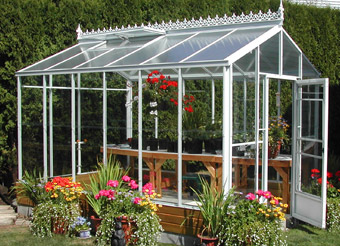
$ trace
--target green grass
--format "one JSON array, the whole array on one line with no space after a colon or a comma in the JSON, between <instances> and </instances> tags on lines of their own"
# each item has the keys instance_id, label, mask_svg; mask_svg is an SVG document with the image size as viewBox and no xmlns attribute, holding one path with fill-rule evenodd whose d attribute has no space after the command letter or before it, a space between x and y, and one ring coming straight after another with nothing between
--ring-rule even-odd
<instances>
[{"instance_id":1,"label":"green grass","mask_svg":"<svg viewBox=\"0 0 340 246\"><path fill-rule=\"evenodd\" d=\"M293 229L289 229L287 233L287 241L289 246L293 246L297 245L302 246L336 246L340 245L339 234L337 233L333 233L308 225L304 224L300 224L300 225Z\"/></svg>"},{"instance_id":2,"label":"green grass","mask_svg":"<svg viewBox=\"0 0 340 246\"><path fill-rule=\"evenodd\" d=\"M27 246L47 246L45 245L52 246L75 246L94 245L94 238L84 239L75 238L71 238L60 235L56 235L51 238L39 238L32 235L29 230L28 226L0 226L0 245L3 246L24 245ZM165 244L159 243L159 246L175 246L172 244Z\"/></svg>"},{"instance_id":3,"label":"green grass","mask_svg":"<svg viewBox=\"0 0 340 246\"><path fill-rule=\"evenodd\" d=\"M93 245L94 238L87 239L71 238L65 237L61 235L56 235L51 238L38 238L33 236L30 232L27 226L5 226L7 227L0 226L0 245L3 246L22 245L29 246L46 246L44 245L53 246L74 246ZM299 226L293 229L289 229L287 232L287 237L288 245L293 246L335 246L340 245L339 239L339 235L336 233L332 233L325 231L309 225L301 224ZM165 244L159 243L159 246L176 246L173 244Z\"/></svg>"}]
</instances>

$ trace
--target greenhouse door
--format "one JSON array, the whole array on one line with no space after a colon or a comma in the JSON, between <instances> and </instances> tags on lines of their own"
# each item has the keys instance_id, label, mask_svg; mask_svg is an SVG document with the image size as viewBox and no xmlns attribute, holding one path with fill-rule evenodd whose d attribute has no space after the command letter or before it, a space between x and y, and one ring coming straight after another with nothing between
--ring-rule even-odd
<instances>
[{"instance_id":1,"label":"greenhouse door","mask_svg":"<svg viewBox=\"0 0 340 246\"><path fill-rule=\"evenodd\" d=\"M294 89L294 114L293 143L292 191L291 208L292 216L303 221L322 228L326 227L326 198L327 194L326 190L327 174L327 152L328 130L328 79L312 79L310 80L300 80L295 82Z\"/></svg>"}]
</instances>

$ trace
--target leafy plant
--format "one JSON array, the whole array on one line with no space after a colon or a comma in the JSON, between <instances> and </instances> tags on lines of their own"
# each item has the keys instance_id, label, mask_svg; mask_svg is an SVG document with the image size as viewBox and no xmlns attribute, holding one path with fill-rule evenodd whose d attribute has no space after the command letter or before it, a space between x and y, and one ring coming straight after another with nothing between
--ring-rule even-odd
<instances>
[{"instance_id":1,"label":"leafy plant","mask_svg":"<svg viewBox=\"0 0 340 246\"><path fill-rule=\"evenodd\" d=\"M235 198L230 194L234 193L232 188L226 197L223 189L219 192L214 188L212 188L208 182L203 178L199 176L200 181L202 185L202 191L198 191L192 188L198 198L198 202L197 204L199 208L202 215L203 221L203 229L201 234L213 238L217 237L220 233L222 228L223 216L225 214L229 211L231 205Z\"/></svg>"},{"instance_id":2,"label":"leafy plant","mask_svg":"<svg viewBox=\"0 0 340 246\"><path fill-rule=\"evenodd\" d=\"M239 193L234 207L225 214L224 214L222 222L222 228L219 235L220 242L229 245L287 245L281 226L280 220L285 220L285 210L288 206L287 204L283 204L280 202L281 198L272 196L272 194L268 191L263 191L259 190L256 194L264 199L264 203L260 203L255 194L248 193L245 200Z\"/></svg>"},{"instance_id":3,"label":"leafy plant","mask_svg":"<svg viewBox=\"0 0 340 246\"><path fill-rule=\"evenodd\" d=\"M103 219L97 231L97 245L106 245L110 243L112 234L114 230L115 218L120 217L127 217L127 219L136 223L136 227L132 236L132 241L136 241L138 245L157 245L157 240L162 230L159 217L155 213L158 209L157 205L151 201L158 196L155 192L151 183L148 183L142 187L143 195L137 192L138 184L128 176L124 176L119 180L109 180L105 189L99 191L99 193L95 195L95 199L101 200L101 209L98 216Z\"/></svg>"},{"instance_id":4,"label":"leafy plant","mask_svg":"<svg viewBox=\"0 0 340 246\"><path fill-rule=\"evenodd\" d=\"M33 170L32 174L31 174L26 170L24 173L22 180L19 180L17 184L12 189L12 191L15 191L18 195L27 197L36 205L46 201L50 199L48 193L46 192L44 187L46 182L44 180L41 175L41 173L37 174L37 170Z\"/></svg>"},{"instance_id":5,"label":"leafy plant","mask_svg":"<svg viewBox=\"0 0 340 246\"><path fill-rule=\"evenodd\" d=\"M85 184L86 190L86 197L89 204L93 209L98 216L102 207L102 199L95 199L95 195L99 193L100 190L104 190L107 186L107 182L110 180L120 180L127 172L122 169L119 161L114 157L110 155L106 166L102 163L98 164L97 174L89 175L90 180L90 184Z\"/></svg>"}]
</instances>

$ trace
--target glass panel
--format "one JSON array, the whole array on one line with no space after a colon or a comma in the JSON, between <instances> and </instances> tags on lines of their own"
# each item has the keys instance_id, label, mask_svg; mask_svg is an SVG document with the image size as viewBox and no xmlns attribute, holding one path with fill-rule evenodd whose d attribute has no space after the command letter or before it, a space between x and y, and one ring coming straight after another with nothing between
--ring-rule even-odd
<instances>
[{"instance_id":1,"label":"glass panel","mask_svg":"<svg viewBox=\"0 0 340 246\"><path fill-rule=\"evenodd\" d=\"M229 32L211 32L207 33L201 33L179 45L164 53L148 62L146 64L155 63L178 62L187 57L191 55L197 51L205 47L216 40L217 39L228 33Z\"/></svg>"},{"instance_id":2,"label":"glass panel","mask_svg":"<svg viewBox=\"0 0 340 246\"><path fill-rule=\"evenodd\" d=\"M27 77L23 76L25 77L21 77L21 83L24 87L24 85L35 86L43 86L43 76L31 76ZM48 79L46 80L47 82L47 86L48 84Z\"/></svg>"},{"instance_id":3,"label":"glass panel","mask_svg":"<svg viewBox=\"0 0 340 246\"><path fill-rule=\"evenodd\" d=\"M70 59L65 61L58 65L52 68L53 69L70 69L89 60L106 52L106 50L96 51L92 50L88 50L88 51L81 53L74 57Z\"/></svg>"},{"instance_id":4,"label":"glass panel","mask_svg":"<svg viewBox=\"0 0 340 246\"><path fill-rule=\"evenodd\" d=\"M261 28L257 29L248 30L250 29L242 30L238 30L232 33L223 39L219 41L213 45L195 55L186 61L196 61L219 60L223 60L227 58L227 57L246 45L260 36L265 32L269 30L269 28Z\"/></svg>"},{"instance_id":5,"label":"glass panel","mask_svg":"<svg viewBox=\"0 0 340 246\"><path fill-rule=\"evenodd\" d=\"M241 58L237 61L235 63L236 66L234 66L234 76L236 75L235 72L237 72L237 71L243 75L241 76L243 76L248 73L254 73L255 71L255 53L256 52L252 51L250 52Z\"/></svg>"},{"instance_id":6,"label":"glass panel","mask_svg":"<svg viewBox=\"0 0 340 246\"><path fill-rule=\"evenodd\" d=\"M321 135L322 127L322 102L314 101L302 101L302 133L301 131L302 137L312 138L315 139L320 139L321 141L322 133Z\"/></svg>"},{"instance_id":7,"label":"glass panel","mask_svg":"<svg viewBox=\"0 0 340 246\"><path fill-rule=\"evenodd\" d=\"M39 172L43 173L43 117L42 119L43 112L43 96L42 89L23 88L22 91L22 151L23 171L27 170L30 174L35 168Z\"/></svg>"},{"instance_id":8,"label":"glass panel","mask_svg":"<svg viewBox=\"0 0 340 246\"><path fill-rule=\"evenodd\" d=\"M299 59L300 53L298 50L285 34L283 40L283 74L288 75L298 76L299 74Z\"/></svg>"},{"instance_id":9,"label":"glass panel","mask_svg":"<svg viewBox=\"0 0 340 246\"><path fill-rule=\"evenodd\" d=\"M301 147L301 152L304 153L319 156L321 157L323 153L322 148L322 143L311 141L300 141L302 142Z\"/></svg>"},{"instance_id":10,"label":"glass panel","mask_svg":"<svg viewBox=\"0 0 340 246\"><path fill-rule=\"evenodd\" d=\"M303 66L303 79L315 78L319 78L320 76L320 74L311 63L303 53L303 62L302 60Z\"/></svg>"},{"instance_id":11,"label":"glass panel","mask_svg":"<svg viewBox=\"0 0 340 246\"><path fill-rule=\"evenodd\" d=\"M80 66L79 68L94 67L102 67L132 52L137 49L137 47L134 47L130 48L117 48L96 58L96 59L90 61Z\"/></svg>"},{"instance_id":12,"label":"glass panel","mask_svg":"<svg viewBox=\"0 0 340 246\"><path fill-rule=\"evenodd\" d=\"M321 177L322 165L322 161L323 160L301 155L301 190L308 193L319 196L321 196Z\"/></svg>"},{"instance_id":13,"label":"glass panel","mask_svg":"<svg viewBox=\"0 0 340 246\"><path fill-rule=\"evenodd\" d=\"M71 138L72 140L71 131L71 90L63 90L52 90L53 94L53 172L54 176L68 174L72 174L72 147Z\"/></svg>"},{"instance_id":14,"label":"glass panel","mask_svg":"<svg viewBox=\"0 0 340 246\"><path fill-rule=\"evenodd\" d=\"M82 52L100 43L101 42L94 42L92 43L84 43L78 44L74 46L69 49L62 51L58 53L54 56L46 59L39 63L37 63L28 69L26 70L28 71L43 70L54 65Z\"/></svg>"},{"instance_id":15,"label":"glass panel","mask_svg":"<svg viewBox=\"0 0 340 246\"><path fill-rule=\"evenodd\" d=\"M125 58L110 65L110 66L125 65L139 64L151 58L167 49L180 42L189 37L190 35L186 34L184 35L177 35L164 37L161 39L151 44L146 46L140 50Z\"/></svg>"},{"instance_id":16,"label":"glass panel","mask_svg":"<svg viewBox=\"0 0 340 246\"><path fill-rule=\"evenodd\" d=\"M102 88L103 86L103 73L97 72L99 73L87 73L81 74L81 81L80 83L82 88ZM78 87L78 81L76 81L75 84L76 87Z\"/></svg>"},{"instance_id":17,"label":"glass panel","mask_svg":"<svg viewBox=\"0 0 340 246\"><path fill-rule=\"evenodd\" d=\"M260 46L260 71L263 72L269 73L278 74L279 70L279 34L278 34L273 37L264 43Z\"/></svg>"},{"instance_id":18,"label":"glass panel","mask_svg":"<svg viewBox=\"0 0 340 246\"><path fill-rule=\"evenodd\" d=\"M322 99L323 97L323 87L319 85L305 85L301 87L302 89L302 98L305 99Z\"/></svg>"}]
</instances>

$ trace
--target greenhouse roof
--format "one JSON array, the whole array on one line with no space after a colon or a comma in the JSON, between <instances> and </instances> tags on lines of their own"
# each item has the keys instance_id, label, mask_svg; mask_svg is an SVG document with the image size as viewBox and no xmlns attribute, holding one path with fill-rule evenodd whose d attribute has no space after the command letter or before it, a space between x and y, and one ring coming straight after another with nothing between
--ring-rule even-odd
<instances>
[{"instance_id":1,"label":"greenhouse roof","mask_svg":"<svg viewBox=\"0 0 340 246\"><path fill-rule=\"evenodd\" d=\"M195 20L196 19L150 25L131 26L112 29L112 28L88 32L83 32L79 26L77 30L78 38L78 43L73 46L21 70L16 73L19 76L99 72L118 72L128 80L136 80L138 76L137 70L149 72L155 69L162 69L167 75L177 76L177 68L184 68L182 74L184 78L222 77L222 67L237 63L237 70L243 74L253 71L255 60L253 49L260 47L260 62L261 72L276 74L282 74L299 77L300 53L302 58L303 70L304 75L310 77L318 77L318 73L294 42L282 27L283 21L283 10L282 5L277 12L272 12L253 14L236 16L236 15Z\"/></svg>"}]
</instances>

